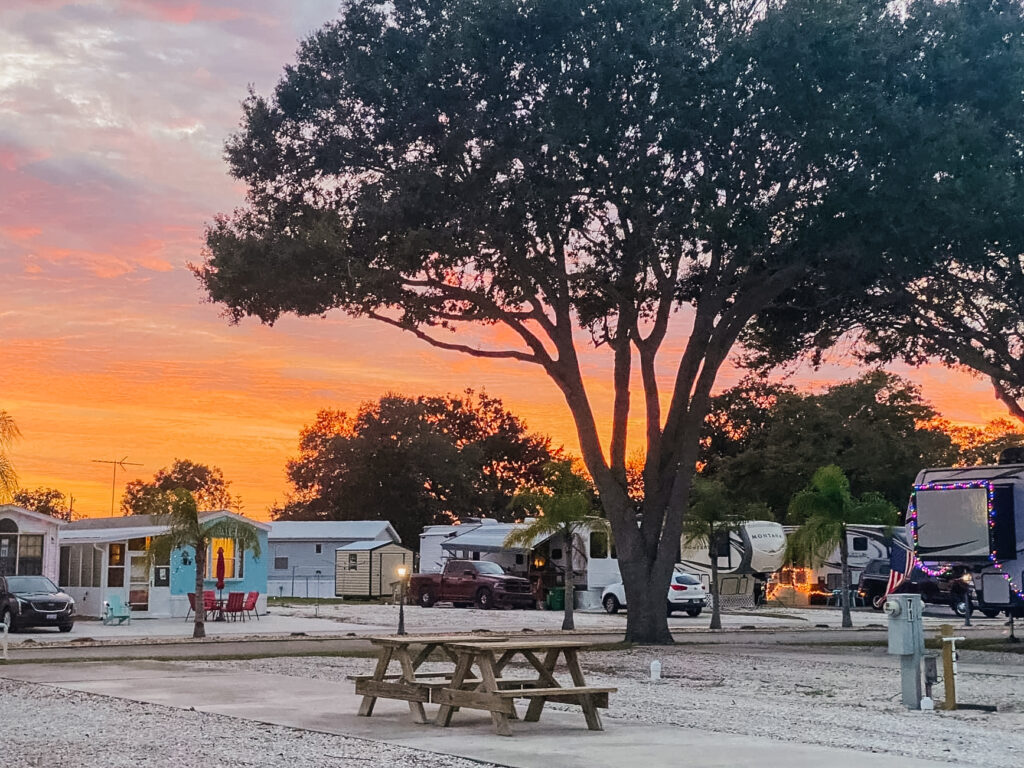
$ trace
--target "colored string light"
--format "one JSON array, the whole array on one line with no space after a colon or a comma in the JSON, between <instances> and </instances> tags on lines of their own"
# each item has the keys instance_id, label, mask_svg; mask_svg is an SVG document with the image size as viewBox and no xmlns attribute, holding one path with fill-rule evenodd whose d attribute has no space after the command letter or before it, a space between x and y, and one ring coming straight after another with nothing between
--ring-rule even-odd
<instances>
[{"instance_id":1,"label":"colored string light","mask_svg":"<svg viewBox=\"0 0 1024 768\"><path fill-rule=\"evenodd\" d=\"M967 481L940 483L926 483L915 485L908 508L907 523L911 533L915 554L918 548L917 509L917 493L921 491L942 490L965 490L977 488L985 489L987 497L987 518L990 531L995 528L996 516L994 501L994 485L988 480ZM992 549L988 556L995 569L1002 575L1018 598L1024 601L1024 591L1012 581L1010 574L1005 571L1002 564L998 560L996 550ZM948 566L933 569L918 560L918 566L927 574L934 577L947 575L953 569Z\"/></svg>"}]
</instances>

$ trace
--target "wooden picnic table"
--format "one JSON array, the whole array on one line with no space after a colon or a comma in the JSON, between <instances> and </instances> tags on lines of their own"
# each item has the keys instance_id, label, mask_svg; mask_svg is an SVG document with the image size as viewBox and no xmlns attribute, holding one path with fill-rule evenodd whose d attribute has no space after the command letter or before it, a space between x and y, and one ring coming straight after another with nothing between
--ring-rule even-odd
<instances>
[{"instance_id":1,"label":"wooden picnic table","mask_svg":"<svg viewBox=\"0 0 1024 768\"><path fill-rule=\"evenodd\" d=\"M385 698L408 701L414 721L418 723L428 722L423 705L431 701L432 691L450 684L452 672L418 673L420 667L438 648L455 664L458 660L458 655L448 647L450 643L464 641L484 641L480 635L454 634L432 635L402 635L375 637L370 638L370 642L379 647L378 661L373 675L355 676L356 694L364 696L357 715L371 717L377 698ZM389 674L388 669L393 662L397 662L401 671L396 674ZM502 641L508 638L504 635L487 635L492 641Z\"/></svg>"},{"instance_id":2,"label":"wooden picnic table","mask_svg":"<svg viewBox=\"0 0 1024 768\"><path fill-rule=\"evenodd\" d=\"M450 726L453 712L461 708L489 711L498 735L512 736L509 720L516 718L514 699L530 699L525 719L528 723L538 721L546 701L580 705L589 730L603 730L598 709L608 707L608 693L617 692L616 688L587 686L579 661L578 652L593 645L588 641L556 638L552 639L526 639L455 641L445 642L444 649L456 653L457 659L454 673L448 685L435 689L432 700L441 704L436 721L442 727ZM503 670L515 656L523 656L538 674L535 678L515 679L502 677ZM562 686L554 674L560 655L564 660L572 681L572 686ZM479 680L470 680L468 676L474 665L479 671Z\"/></svg>"}]
</instances>

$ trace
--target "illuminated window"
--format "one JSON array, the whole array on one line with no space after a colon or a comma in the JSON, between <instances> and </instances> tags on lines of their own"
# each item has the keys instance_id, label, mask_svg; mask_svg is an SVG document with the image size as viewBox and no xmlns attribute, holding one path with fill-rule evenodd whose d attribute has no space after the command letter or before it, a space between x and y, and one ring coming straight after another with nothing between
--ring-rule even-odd
<instances>
[{"instance_id":1,"label":"illuminated window","mask_svg":"<svg viewBox=\"0 0 1024 768\"><path fill-rule=\"evenodd\" d=\"M244 575L244 553L240 551L235 540L226 538L216 538L211 540L207 555L207 579L216 579L216 570L219 551L223 550L225 567L224 574L226 579L241 579Z\"/></svg>"}]
</instances>

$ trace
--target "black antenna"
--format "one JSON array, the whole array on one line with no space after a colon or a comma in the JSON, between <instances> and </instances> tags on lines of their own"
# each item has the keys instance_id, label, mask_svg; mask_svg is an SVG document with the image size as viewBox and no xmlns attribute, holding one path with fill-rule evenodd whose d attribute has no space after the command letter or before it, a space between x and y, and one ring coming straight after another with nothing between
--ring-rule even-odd
<instances>
[{"instance_id":1,"label":"black antenna","mask_svg":"<svg viewBox=\"0 0 1024 768\"><path fill-rule=\"evenodd\" d=\"M113 464L113 468L111 506L111 517L114 513L114 506L116 482L116 474L118 466L125 471L127 466L144 466L140 463L127 462L127 455L120 460L91 460L95 463Z\"/></svg>"}]
</instances>

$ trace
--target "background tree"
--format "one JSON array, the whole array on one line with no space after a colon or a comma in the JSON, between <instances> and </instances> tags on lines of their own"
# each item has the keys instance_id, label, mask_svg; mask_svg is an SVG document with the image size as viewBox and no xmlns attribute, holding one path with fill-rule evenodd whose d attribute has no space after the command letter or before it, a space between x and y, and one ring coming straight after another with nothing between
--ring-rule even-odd
<instances>
[{"instance_id":1,"label":"background tree","mask_svg":"<svg viewBox=\"0 0 1024 768\"><path fill-rule=\"evenodd\" d=\"M21 489L13 494L13 502L23 507L60 519L68 521L72 520L72 512L68 499L63 492L53 488L39 487L33 490Z\"/></svg>"},{"instance_id":2,"label":"background tree","mask_svg":"<svg viewBox=\"0 0 1024 768\"><path fill-rule=\"evenodd\" d=\"M880 280L910 282L952 252L982 253L1003 231L987 215L988 190L1007 181L985 154L994 142L1014 149L1022 111L1014 74L990 97L989 78L1023 70L1016 45L993 43L978 57L977 36L1024 29L1005 3L974 0L851 1L755 0L714 4L665 0L558 0L541 3L429 0L417 3L352 0L340 18L307 38L270 98L252 94L245 103L242 126L226 147L232 174L248 186L248 206L208 228L204 263L195 269L211 299L225 305L234 321L250 315L271 324L284 313L318 316L335 309L397 327L440 349L537 365L559 387L574 418L581 451L615 533L628 603L627 638L638 642L671 642L663 602L676 557L703 424L718 371L749 322L785 308L783 343L801 350L819 315L830 315L877 291ZM606 453L580 362L580 335L609 352L613 401ZM633 364L639 365L646 425L643 503L638 509L629 496L625 469ZM688 340L665 372L658 359L672 319L682 317ZM501 332L480 337L479 327L497 325ZM661 398L666 373L672 394Z\"/></svg>"},{"instance_id":3,"label":"background tree","mask_svg":"<svg viewBox=\"0 0 1024 768\"><path fill-rule=\"evenodd\" d=\"M6 411L0 410L0 502L10 499L18 487L17 475L11 462L8 453L16 439L21 435L13 418Z\"/></svg>"},{"instance_id":4,"label":"background tree","mask_svg":"<svg viewBox=\"0 0 1024 768\"><path fill-rule=\"evenodd\" d=\"M802 394L789 387L749 379L715 397L706 423L701 455L703 475L720 480L741 503L765 502L776 520L785 522L790 498L809 483L816 469L826 462L837 465L846 473L855 496L874 490L898 507L904 506L916 474L925 466L948 466L958 461L960 452L932 407L922 397L917 387L899 376L876 370L816 393Z\"/></svg>"},{"instance_id":5,"label":"background tree","mask_svg":"<svg viewBox=\"0 0 1024 768\"><path fill-rule=\"evenodd\" d=\"M838 342L857 341L853 350L870 363L902 360L915 366L933 359L959 370L967 369L992 382L996 396L1016 419L1024 422L1024 232L1019 215L1024 206L1024 166L1019 129L1024 106L1024 38L1020 31L1024 6L1017 0L975 0L934 4L927 19L912 9L905 22L906 38L920 40L934 107L944 112L955 103L960 108L954 131L949 120L922 127L921 148L936 153L935 173L928 191L940 208L967 194L973 214L953 217L946 228L950 247L933 255L914 278L895 273L881 275L877 286L860 298L838 291L827 306L808 303L794 291L791 304L763 313L746 340L765 354L761 362L777 364L812 349L816 357ZM884 235L922 255L926 251L913 241L920 223L906 220ZM933 28L930 37L921 34L926 27ZM964 56L969 56L972 64L964 67Z\"/></svg>"},{"instance_id":6,"label":"background tree","mask_svg":"<svg viewBox=\"0 0 1024 768\"><path fill-rule=\"evenodd\" d=\"M842 627L852 628L850 604L852 581L848 560L849 550L847 526L857 524L872 524L895 525L898 517L897 509L877 494L865 494L858 499L851 495L849 482L842 470L833 464L817 470L808 487L793 496L789 511L791 520L799 521L800 527L787 538L787 558L798 565L819 566L839 547L842 573Z\"/></svg>"},{"instance_id":7,"label":"background tree","mask_svg":"<svg viewBox=\"0 0 1024 768\"><path fill-rule=\"evenodd\" d=\"M706 547L711 566L710 590L712 606L711 629L721 629L721 608L718 575L718 555L723 546L728 547L730 535L739 528L743 521L758 517L746 517L740 513L735 501L721 482L698 477L694 480L690 505L683 529L683 540L687 546Z\"/></svg>"},{"instance_id":8,"label":"background tree","mask_svg":"<svg viewBox=\"0 0 1024 768\"><path fill-rule=\"evenodd\" d=\"M257 528L238 518L223 517L207 522L202 521L195 497L182 487L169 492L170 501L169 508L162 522L168 525L167 533L152 539L148 553L150 560L158 562L168 562L171 552L176 549L190 548L194 551L195 575L195 604L193 638L205 638L204 580L206 576L208 547L213 539L234 539L239 557L250 550L257 559L262 555Z\"/></svg>"},{"instance_id":9,"label":"background tree","mask_svg":"<svg viewBox=\"0 0 1024 768\"><path fill-rule=\"evenodd\" d=\"M1024 432L1020 424L1006 419L996 419L981 427L953 423L939 417L934 423L934 427L948 434L957 450L956 466L971 466L997 463L1002 452L1009 448L1018 448L1024 444Z\"/></svg>"},{"instance_id":10,"label":"background tree","mask_svg":"<svg viewBox=\"0 0 1024 768\"><path fill-rule=\"evenodd\" d=\"M135 480L126 484L122 499L121 507L124 514L167 514L176 501L175 490L183 489L192 494L200 509L206 511L228 509L237 511L241 509L241 500L231 495L229 488L230 482L224 479L222 471L216 467L176 458L171 467L159 470L152 481Z\"/></svg>"},{"instance_id":11,"label":"background tree","mask_svg":"<svg viewBox=\"0 0 1024 768\"><path fill-rule=\"evenodd\" d=\"M595 501L593 485L587 477L575 470L571 461L564 460L546 464L543 469L543 487L518 492L512 501L515 506L536 515L531 522L511 532L504 541L504 546L512 548L531 548L536 540L559 534L564 541L565 555L564 583L565 587L563 630L574 630L575 572L577 557L586 558L586 549L582 543L582 536L594 531L604 532L611 537L609 521L595 514Z\"/></svg>"},{"instance_id":12,"label":"background tree","mask_svg":"<svg viewBox=\"0 0 1024 768\"><path fill-rule=\"evenodd\" d=\"M276 519L338 520L379 519L391 521L404 542L416 542L424 526L462 518L485 516L511 521L510 502L518 487L541 482L543 465L558 455L545 437L529 433L525 424L505 408L499 399L468 391L461 396L409 398L391 393L377 402L362 404L354 416L336 411L320 411L315 422L300 433L300 456L288 463L287 474L296 491L283 507L271 511Z\"/></svg>"}]
</instances>

